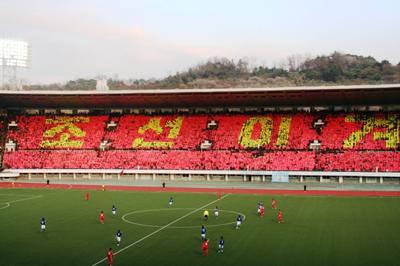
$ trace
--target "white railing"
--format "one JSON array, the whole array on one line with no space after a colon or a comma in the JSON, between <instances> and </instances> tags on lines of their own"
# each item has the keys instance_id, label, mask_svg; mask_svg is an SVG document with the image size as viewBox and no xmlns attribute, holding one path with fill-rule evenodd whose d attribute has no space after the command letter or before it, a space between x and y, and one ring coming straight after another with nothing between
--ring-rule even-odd
<instances>
[{"instance_id":1,"label":"white railing","mask_svg":"<svg viewBox=\"0 0 400 266\"><path fill-rule=\"evenodd\" d=\"M66 175L72 175L75 180L80 175L85 175L87 179L91 179L93 175L101 175L104 180L107 175L115 175L119 179L125 175L133 175L135 180L139 180L143 176L150 176L151 179L156 180L159 175L167 175L169 180L174 180L175 176L187 176L186 180L191 181L193 176L203 176L205 181L212 180L212 176L223 176L224 181L228 181L235 177L234 180L250 181L256 180L265 181L270 178L275 171L271 171L215 170L153 170L131 169L8 169L1 172L1 177L17 177L23 175L27 175L29 180L34 176L40 175L45 179L50 175L57 174L59 179ZM296 179L301 182L308 178L313 178L318 181L323 182L327 179L332 178L337 179L338 183L342 183L345 178L358 178L360 183L375 178L377 182L382 183L384 178L396 179L400 177L400 172L336 172L314 171L285 171L289 176L291 180Z\"/></svg>"}]
</instances>

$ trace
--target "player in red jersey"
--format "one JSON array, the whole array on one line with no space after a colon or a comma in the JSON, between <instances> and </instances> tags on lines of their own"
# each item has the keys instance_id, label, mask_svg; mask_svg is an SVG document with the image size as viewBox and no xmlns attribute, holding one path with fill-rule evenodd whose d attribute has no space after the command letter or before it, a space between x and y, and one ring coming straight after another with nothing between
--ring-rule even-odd
<instances>
[{"instance_id":1,"label":"player in red jersey","mask_svg":"<svg viewBox=\"0 0 400 266\"><path fill-rule=\"evenodd\" d=\"M276 204L276 200L274 199L272 199L271 205L273 209L277 209Z\"/></svg>"},{"instance_id":2,"label":"player in red jersey","mask_svg":"<svg viewBox=\"0 0 400 266\"><path fill-rule=\"evenodd\" d=\"M281 210L279 210L278 213L278 223L283 223L283 218Z\"/></svg>"},{"instance_id":3,"label":"player in red jersey","mask_svg":"<svg viewBox=\"0 0 400 266\"><path fill-rule=\"evenodd\" d=\"M202 255L204 256L208 256L209 241L206 239L204 239L202 243Z\"/></svg>"},{"instance_id":4,"label":"player in red jersey","mask_svg":"<svg viewBox=\"0 0 400 266\"><path fill-rule=\"evenodd\" d=\"M104 212L102 211L101 210L99 217L100 223L103 224L104 224L105 216Z\"/></svg>"},{"instance_id":5,"label":"player in red jersey","mask_svg":"<svg viewBox=\"0 0 400 266\"><path fill-rule=\"evenodd\" d=\"M85 197L86 201L89 201L90 199L90 193L88 192L87 191Z\"/></svg>"},{"instance_id":6,"label":"player in red jersey","mask_svg":"<svg viewBox=\"0 0 400 266\"><path fill-rule=\"evenodd\" d=\"M260 208L260 217L262 217L263 218L265 213L265 209L264 205L261 205Z\"/></svg>"},{"instance_id":7,"label":"player in red jersey","mask_svg":"<svg viewBox=\"0 0 400 266\"><path fill-rule=\"evenodd\" d=\"M108 262L109 266L112 266L113 258L113 252L112 248L109 248L109 250L107 254Z\"/></svg>"}]
</instances>

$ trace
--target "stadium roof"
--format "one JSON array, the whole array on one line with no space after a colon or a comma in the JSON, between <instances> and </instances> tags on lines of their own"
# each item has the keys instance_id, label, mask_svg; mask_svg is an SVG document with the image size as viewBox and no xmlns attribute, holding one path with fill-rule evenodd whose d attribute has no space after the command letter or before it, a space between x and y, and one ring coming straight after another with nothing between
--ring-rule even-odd
<instances>
[{"instance_id":1,"label":"stadium roof","mask_svg":"<svg viewBox=\"0 0 400 266\"><path fill-rule=\"evenodd\" d=\"M319 106L352 105L400 105L400 84L387 84L384 85L325 86L262 88L237 88L215 89L175 89L143 90L97 91L0 91L0 108L179 108L202 107L258 107L281 106Z\"/></svg>"}]
</instances>

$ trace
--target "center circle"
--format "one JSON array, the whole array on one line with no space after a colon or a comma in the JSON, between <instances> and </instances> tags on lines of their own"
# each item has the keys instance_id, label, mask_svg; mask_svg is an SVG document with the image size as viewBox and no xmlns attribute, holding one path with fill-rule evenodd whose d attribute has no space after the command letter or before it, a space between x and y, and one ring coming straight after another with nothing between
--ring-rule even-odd
<instances>
[{"instance_id":1,"label":"center circle","mask_svg":"<svg viewBox=\"0 0 400 266\"><path fill-rule=\"evenodd\" d=\"M139 214L155 212L181 211L185 210L190 211L196 210L196 208L164 208L162 209L154 209L138 210L130 212L127 213L122 216L122 220L127 223L136 225L144 227L159 228L165 227L165 225L160 225L144 223L133 221L127 218L127 217L131 216L135 214ZM194 225L174 226L175 225L168 226L168 228L175 229L200 228L199 227L204 224L204 220L201 220L202 223L200 223L200 220L198 225ZM246 217L245 215L241 213L236 211L219 209L220 217L225 213L240 215L244 218L243 219L244 221ZM216 224L208 224L207 227L217 227L222 226L233 225L236 223L236 219L235 221ZM213 220L213 217L208 218ZM169 223L173 222L174 221L169 221ZM193 214L189 215L188 216L188 217L192 215ZM198 211L201 212L201 210Z\"/></svg>"}]
</instances>

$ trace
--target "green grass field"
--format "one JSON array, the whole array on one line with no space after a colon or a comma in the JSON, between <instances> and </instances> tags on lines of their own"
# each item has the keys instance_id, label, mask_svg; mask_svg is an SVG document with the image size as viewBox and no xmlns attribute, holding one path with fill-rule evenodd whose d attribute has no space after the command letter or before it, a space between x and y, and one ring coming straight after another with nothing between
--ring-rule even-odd
<instances>
[{"instance_id":1,"label":"green grass field","mask_svg":"<svg viewBox=\"0 0 400 266\"><path fill-rule=\"evenodd\" d=\"M69 190L4 189L0 191L0 242L1 246L0 265L93 265L105 257L109 247L114 248L114 253L120 251L114 258L114 265L291 265L400 265L400 198L318 197L276 196L278 207L283 210L285 224L276 224L276 212L270 208L271 196L247 195L230 195L215 203L216 195L181 193L177 194L118 191L92 191L90 202L84 200L85 191ZM210 240L209 257L201 257L200 227L203 223L207 229L207 236ZM211 214L211 219L205 223L202 218L203 205L208 205L210 212L217 205L222 210L218 221ZM266 216L262 219L256 215L257 201L264 201L266 205ZM240 230L236 230L234 224L238 211L247 216ZM218 239L222 234L226 240L224 254L217 254ZM118 228L124 233L121 246L117 247L114 236ZM47 231L41 234L39 222L41 217L45 217L47 221ZM104 225L99 223L98 216L101 209L106 212L106 220ZM174 207L168 207L168 196L173 196L175 200ZM111 205L116 204L117 212L116 218L111 216ZM122 215L132 213L124 217L128 222L123 220ZM97 265L107 265L106 261Z\"/></svg>"}]
</instances>

